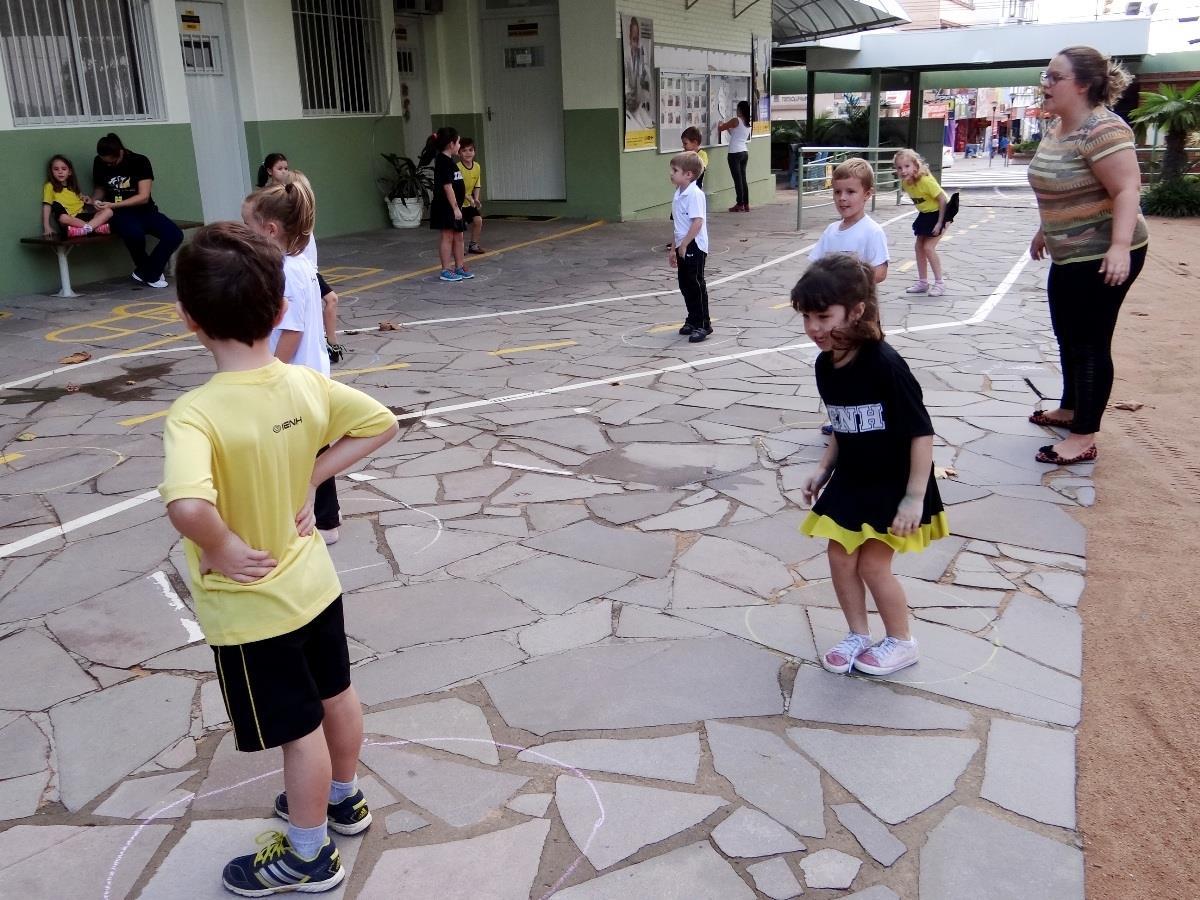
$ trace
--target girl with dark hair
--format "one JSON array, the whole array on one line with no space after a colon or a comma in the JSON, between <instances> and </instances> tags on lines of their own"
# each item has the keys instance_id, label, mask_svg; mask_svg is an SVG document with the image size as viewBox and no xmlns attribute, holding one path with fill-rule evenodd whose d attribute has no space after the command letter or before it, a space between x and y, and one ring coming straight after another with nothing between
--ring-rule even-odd
<instances>
[{"instance_id":1,"label":"girl with dark hair","mask_svg":"<svg viewBox=\"0 0 1200 900\"><path fill-rule=\"evenodd\" d=\"M46 181L43 188L42 207L43 235L47 237L80 237L91 233L108 234L110 229L107 223L112 215L112 210L94 210L92 198L81 195L76 173L70 160L63 155L54 155L48 163Z\"/></svg>"},{"instance_id":2,"label":"girl with dark hair","mask_svg":"<svg viewBox=\"0 0 1200 900\"><path fill-rule=\"evenodd\" d=\"M93 163L94 204L97 210L112 210L111 228L123 240L135 264L132 279L153 288L167 288L163 273L171 256L183 241L183 233L169 218L158 210L151 193L154 177L153 168L148 158L127 149L115 133L109 133L97 141L97 154ZM146 240L148 235L158 239L153 250L147 253Z\"/></svg>"},{"instance_id":3,"label":"girl with dark hair","mask_svg":"<svg viewBox=\"0 0 1200 900\"><path fill-rule=\"evenodd\" d=\"M259 189L265 187L270 183L285 183L287 174L290 170L288 158L283 153L268 153L257 172L256 185Z\"/></svg>"},{"instance_id":4,"label":"girl with dark hair","mask_svg":"<svg viewBox=\"0 0 1200 900\"><path fill-rule=\"evenodd\" d=\"M1132 129L1109 108L1122 96L1130 81L1129 72L1093 48L1078 46L1064 49L1052 59L1041 76L1044 112L1052 117L1027 174L1037 200L1041 223L1031 242L1030 253L1033 259L1052 258L1047 288L1051 321L1058 344L1063 384L1058 410L1035 410L1029 421L1042 426L1068 429L1070 433L1064 440L1043 446L1036 455L1037 461L1059 466L1090 462L1097 458L1096 437L1115 377L1110 345L1122 302L1145 262L1149 234L1140 210L1141 179Z\"/></svg>"},{"instance_id":5,"label":"girl with dark hair","mask_svg":"<svg viewBox=\"0 0 1200 900\"><path fill-rule=\"evenodd\" d=\"M850 629L845 639L821 655L821 664L830 672L887 675L918 662L918 647L910 632L908 607L903 588L892 572L894 552L919 551L950 532L933 473L933 426L923 403L921 389L904 360L882 337L873 267L847 254L831 254L812 263L791 292L792 306L803 315L806 334L821 351L815 363L816 384L833 426L833 435L819 463L800 486L804 497L813 507L800 528L806 535L828 539L828 558L834 590ZM887 632L883 640L872 644L866 602L869 589Z\"/></svg>"},{"instance_id":6,"label":"girl with dark hair","mask_svg":"<svg viewBox=\"0 0 1200 900\"><path fill-rule=\"evenodd\" d=\"M465 266L464 237L466 228L462 208L465 198L465 187L462 174L454 160L460 146L459 134L454 128L446 126L439 129L428 141L420 159L420 165L427 165L431 158L434 162L434 189L430 209L430 228L440 232L439 245L439 256L442 267L439 279L446 282L458 282L475 277Z\"/></svg>"},{"instance_id":7,"label":"girl with dark hair","mask_svg":"<svg viewBox=\"0 0 1200 900\"><path fill-rule=\"evenodd\" d=\"M718 134L726 131L730 132L728 163L733 180L735 191L735 204L729 208L729 212L749 212L749 205L747 171L749 142L751 135L751 111L749 102L744 100L738 102L735 116L724 122L718 123Z\"/></svg>"}]
</instances>

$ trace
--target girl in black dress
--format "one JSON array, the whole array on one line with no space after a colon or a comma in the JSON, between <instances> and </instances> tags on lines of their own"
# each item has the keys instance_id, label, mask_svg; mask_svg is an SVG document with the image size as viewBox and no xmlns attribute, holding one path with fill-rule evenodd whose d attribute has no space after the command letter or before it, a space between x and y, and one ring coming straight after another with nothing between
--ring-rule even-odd
<instances>
[{"instance_id":1,"label":"girl in black dress","mask_svg":"<svg viewBox=\"0 0 1200 900\"><path fill-rule=\"evenodd\" d=\"M828 554L833 586L850 630L844 639L821 656L822 665L829 671L846 674L853 669L873 675L887 675L918 662L918 647L910 632L908 608L903 588L891 571L894 552L923 550L931 541L949 535L948 526L934 478L932 461L933 427L923 404L920 386L899 354L882 339L873 269L848 254L833 254L812 263L791 292L792 306L803 315L806 334L822 350L815 363L817 386L835 432L819 464L804 481L801 491L813 509L800 528L807 535L829 539ZM884 623L886 637L872 644L865 598L868 588Z\"/></svg>"},{"instance_id":2,"label":"girl in black dress","mask_svg":"<svg viewBox=\"0 0 1200 900\"><path fill-rule=\"evenodd\" d=\"M466 228L462 211L465 194L463 178L455 159L460 146L459 133L452 127L441 127L428 141L418 163L424 167L432 160L434 164L434 188L430 208L430 228L440 231L439 254L442 269L439 279L448 282L456 282L475 277L466 269L464 261L464 235Z\"/></svg>"}]
</instances>

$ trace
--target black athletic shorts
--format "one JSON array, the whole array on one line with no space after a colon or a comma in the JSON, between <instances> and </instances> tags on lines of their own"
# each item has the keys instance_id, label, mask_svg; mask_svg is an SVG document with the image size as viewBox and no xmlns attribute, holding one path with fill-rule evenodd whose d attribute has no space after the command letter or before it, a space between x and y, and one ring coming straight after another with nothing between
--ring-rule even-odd
<instances>
[{"instance_id":1,"label":"black athletic shorts","mask_svg":"<svg viewBox=\"0 0 1200 900\"><path fill-rule=\"evenodd\" d=\"M323 298L333 290L318 271L317 273L317 279L321 298Z\"/></svg>"},{"instance_id":2,"label":"black athletic shorts","mask_svg":"<svg viewBox=\"0 0 1200 900\"><path fill-rule=\"evenodd\" d=\"M473 206L462 206L463 220L465 223L469 224L481 216L479 210Z\"/></svg>"},{"instance_id":3,"label":"black athletic shorts","mask_svg":"<svg viewBox=\"0 0 1200 900\"><path fill-rule=\"evenodd\" d=\"M234 731L237 750L249 752L277 747L306 736L321 725L324 713L322 701L335 697L350 686L350 667L345 633L342 599L341 595L313 620L295 631L260 641L237 645L213 646L218 677L226 707Z\"/></svg>"}]
</instances>

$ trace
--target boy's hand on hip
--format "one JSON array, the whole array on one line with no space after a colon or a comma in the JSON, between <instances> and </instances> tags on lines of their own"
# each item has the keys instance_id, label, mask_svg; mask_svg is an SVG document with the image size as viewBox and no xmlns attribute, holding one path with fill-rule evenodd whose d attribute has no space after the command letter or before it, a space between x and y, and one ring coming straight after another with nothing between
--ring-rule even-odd
<instances>
[{"instance_id":1,"label":"boy's hand on hip","mask_svg":"<svg viewBox=\"0 0 1200 900\"><path fill-rule=\"evenodd\" d=\"M215 572L240 583L248 583L265 577L278 565L268 551L254 550L232 531L218 546L201 551L199 562L200 574Z\"/></svg>"},{"instance_id":2,"label":"boy's hand on hip","mask_svg":"<svg viewBox=\"0 0 1200 900\"><path fill-rule=\"evenodd\" d=\"M295 522L298 534L302 537L310 536L315 526L315 494L316 488L310 484L307 490L305 502L295 516Z\"/></svg>"}]
</instances>

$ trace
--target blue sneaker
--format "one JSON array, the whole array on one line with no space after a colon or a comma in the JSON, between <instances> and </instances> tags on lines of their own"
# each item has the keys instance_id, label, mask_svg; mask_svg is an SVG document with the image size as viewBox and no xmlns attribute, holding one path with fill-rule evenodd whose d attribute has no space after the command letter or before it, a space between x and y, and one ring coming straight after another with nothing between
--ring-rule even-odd
<instances>
[{"instance_id":1,"label":"blue sneaker","mask_svg":"<svg viewBox=\"0 0 1200 900\"><path fill-rule=\"evenodd\" d=\"M474 274L463 267L458 267L454 272L463 280L471 279L475 277Z\"/></svg>"},{"instance_id":2,"label":"blue sneaker","mask_svg":"<svg viewBox=\"0 0 1200 900\"><path fill-rule=\"evenodd\" d=\"M306 893L319 893L333 889L344 880L345 874L338 850L328 838L314 860L304 860L295 853L284 834L276 831L268 831L258 835L257 842L262 848L255 853L235 858L225 866L222 877L224 887L234 893L246 897L263 897L278 893L294 891Z\"/></svg>"},{"instance_id":3,"label":"blue sneaker","mask_svg":"<svg viewBox=\"0 0 1200 900\"><path fill-rule=\"evenodd\" d=\"M463 277L456 272L448 269L443 269L439 275L439 279L444 282L457 282L463 280Z\"/></svg>"},{"instance_id":4,"label":"blue sneaker","mask_svg":"<svg viewBox=\"0 0 1200 900\"><path fill-rule=\"evenodd\" d=\"M347 835L355 835L365 830L372 823L373 818L364 795L360 789L337 804L327 804L328 827L340 834ZM275 814L286 821L290 821L288 813L288 804L286 792L281 792L275 799L274 810Z\"/></svg>"}]
</instances>

